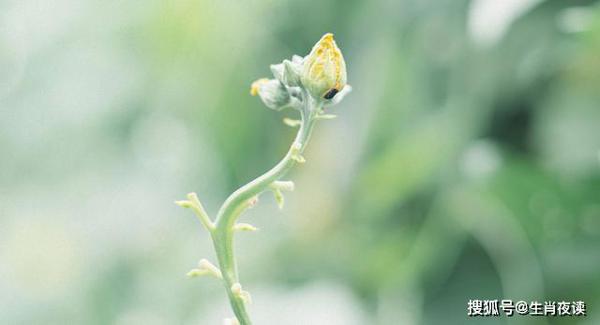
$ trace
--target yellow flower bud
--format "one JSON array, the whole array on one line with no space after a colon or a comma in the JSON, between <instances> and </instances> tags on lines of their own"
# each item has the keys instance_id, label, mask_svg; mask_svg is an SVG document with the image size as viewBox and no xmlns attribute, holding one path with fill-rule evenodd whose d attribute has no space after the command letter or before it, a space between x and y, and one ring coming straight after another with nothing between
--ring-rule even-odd
<instances>
[{"instance_id":1,"label":"yellow flower bud","mask_svg":"<svg viewBox=\"0 0 600 325\"><path fill-rule=\"evenodd\" d=\"M260 86L265 84L268 83L269 79L263 78L262 78L255 81L251 84L251 87L250 92L251 96L257 96L259 93Z\"/></svg>"},{"instance_id":2,"label":"yellow flower bud","mask_svg":"<svg viewBox=\"0 0 600 325\"><path fill-rule=\"evenodd\" d=\"M301 79L303 85L313 97L327 100L331 99L339 92L343 89L346 84L347 76L345 62L341 52L337 46L331 33L327 33L316 43L309 55L305 57Z\"/></svg>"},{"instance_id":3,"label":"yellow flower bud","mask_svg":"<svg viewBox=\"0 0 600 325\"><path fill-rule=\"evenodd\" d=\"M272 109L276 110L280 110L286 107L290 104L291 99L289 93L284 85L280 81L273 79L263 79L265 78L254 81L251 86L250 93L253 97L254 96L258 95L266 106Z\"/></svg>"}]
</instances>

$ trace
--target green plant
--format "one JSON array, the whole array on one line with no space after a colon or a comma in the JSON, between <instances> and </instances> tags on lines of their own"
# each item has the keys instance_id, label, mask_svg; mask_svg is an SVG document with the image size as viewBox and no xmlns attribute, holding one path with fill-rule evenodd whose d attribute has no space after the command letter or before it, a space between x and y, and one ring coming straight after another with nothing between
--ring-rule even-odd
<instances>
[{"instance_id":1,"label":"green plant","mask_svg":"<svg viewBox=\"0 0 600 325\"><path fill-rule=\"evenodd\" d=\"M175 202L180 206L192 209L211 236L218 259L219 269L204 258L199 262L198 267L189 272L187 276L211 275L223 281L236 318L228 320L231 324L252 324L246 309L246 304L250 302L250 296L240 285L233 244L233 239L235 231L248 231L257 230L254 226L243 223L237 223L238 218L247 209L256 204L259 195L268 190L272 191L281 209L283 205L283 191L291 191L294 187L294 182L281 180L296 164L306 162L302 155L305 149L316 121L336 117L323 112L324 107L338 103L352 88L346 84L346 69L344 59L333 38L333 34L327 33L315 45L309 55L304 58L294 55L292 60L284 60L281 64L270 65L275 79L260 79L251 84L251 95L258 95L267 107L278 111L288 107L300 112L300 120L283 119L285 123L293 127L300 127L296 137L283 159L267 172L232 193L221 206L214 222L209 217L195 193L187 194L187 200Z\"/></svg>"}]
</instances>

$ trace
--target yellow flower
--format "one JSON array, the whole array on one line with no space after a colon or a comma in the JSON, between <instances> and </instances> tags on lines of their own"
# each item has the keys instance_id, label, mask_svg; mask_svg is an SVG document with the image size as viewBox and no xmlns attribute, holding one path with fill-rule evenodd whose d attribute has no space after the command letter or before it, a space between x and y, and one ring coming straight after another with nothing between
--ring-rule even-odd
<instances>
[{"instance_id":1,"label":"yellow flower","mask_svg":"<svg viewBox=\"0 0 600 325\"><path fill-rule=\"evenodd\" d=\"M304 86L314 98L331 99L339 92L343 89L346 84L347 76L345 62L341 52L337 46L331 33L327 33L316 43L309 55L305 57L301 77L301 81Z\"/></svg>"}]
</instances>

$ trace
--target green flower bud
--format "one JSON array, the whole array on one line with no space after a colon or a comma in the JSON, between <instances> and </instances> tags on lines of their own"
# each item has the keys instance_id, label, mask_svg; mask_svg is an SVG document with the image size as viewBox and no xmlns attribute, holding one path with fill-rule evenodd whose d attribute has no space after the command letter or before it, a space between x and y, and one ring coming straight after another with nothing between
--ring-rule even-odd
<instances>
[{"instance_id":1,"label":"green flower bud","mask_svg":"<svg viewBox=\"0 0 600 325\"><path fill-rule=\"evenodd\" d=\"M301 64L301 58L299 63L296 55L293 61L285 60L284 59L283 63L271 65L271 70L276 79L280 81L284 85L288 87L295 87L300 86L300 74L302 65Z\"/></svg>"},{"instance_id":2,"label":"green flower bud","mask_svg":"<svg viewBox=\"0 0 600 325\"><path fill-rule=\"evenodd\" d=\"M302 84L312 97L323 100L330 100L345 87L347 76L345 62L341 52L337 46L331 33L327 33L316 43L309 55L305 57L301 77Z\"/></svg>"},{"instance_id":3,"label":"green flower bud","mask_svg":"<svg viewBox=\"0 0 600 325\"><path fill-rule=\"evenodd\" d=\"M263 78L256 81L252 83L250 93L253 97L254 96L258 95L266 106L272 109L277 110L281 110L289 105L291 100L289 93L286 88L279 80L271 79L267 79Z\"/></svg>"}]
</instances>

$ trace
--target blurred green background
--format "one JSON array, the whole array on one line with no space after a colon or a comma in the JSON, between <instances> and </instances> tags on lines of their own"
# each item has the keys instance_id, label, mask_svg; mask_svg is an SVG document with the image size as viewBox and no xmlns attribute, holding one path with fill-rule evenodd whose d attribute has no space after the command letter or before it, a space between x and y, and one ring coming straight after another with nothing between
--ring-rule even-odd
<instances>
[{"instance_id":1,"label":"blurred green background","mask_svg":"<svg viewBox=\"0 0 600 325\"><path fill-rule=\"evenodd\" d=\"M259 226L261 232L236 236L241 279L255 300L250 310L257 324L600 324L600 5L594 1L522 0L224 1L184 0L157 1L1 0L0 5L0 319L2 324L218 324L231 314L221 283L211 279L187 279L184 275L201 257L216 261L207 234L191 213L172 204L190 191L197 191L212 216L230 192L271 167L286 152L295 132L281 123L282 117L295 117L294 112L274 113L248 94L251 81L269 75L268 66L296 54L305 55L322 34L333 31L345 57L354 92L332 110L339 118L319 124L306 154L307 162L290 175L297 185L281 212L268 193L241 220ZM502 299L586 301L589 315L584 318L467 318L468 299Z\"/></svg>"}]
</instances>

